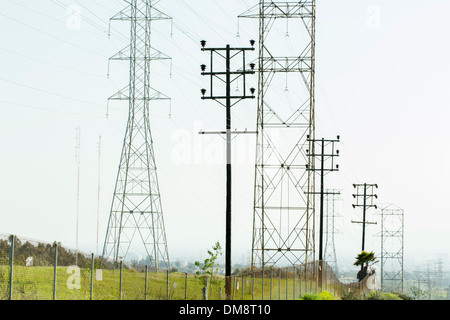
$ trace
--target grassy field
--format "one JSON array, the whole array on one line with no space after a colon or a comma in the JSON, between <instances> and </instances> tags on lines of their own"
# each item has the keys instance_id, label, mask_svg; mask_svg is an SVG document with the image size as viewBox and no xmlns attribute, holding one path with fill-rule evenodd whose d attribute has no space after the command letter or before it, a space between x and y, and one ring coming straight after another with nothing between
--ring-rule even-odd
<instances>
[{"instance_id":1,"label":"grassy field","mask_svg":"<svg viewBox=\"0 0 450 320\"><path fill-rule=\"evenodd\" d=\"M203 296L204 279L196 275L174 272L169 273L168 279L166 272L147 272L147 282L145 272L138 272L134 270L123 270L121 282L120 270L109 270L103 269L101 281L96 279L97 270L93 273L92 292L92 299L97 300L166 300L170 299L179 300L202 300ZM13 299L18 300L30 299L35 300L50 300L54 298L54 287L56 300L91 300L91 269L79 269L78 275L68 267L58 267L56 274L56 286L54 282L54 267L34 267L14 266L13 271ZM233 289L233 299L238 300L266 299L281 300L287 300L299 299L307 293L317 293L316 281L306 282L299 279L273 278L266 278L264 282L264 297L263 294L262 278L236 276L232 277ZM213 300L224 299L225 291L225 278L221 276L215 276L208 286L208 299ZM9 267L0 265L0 289L2 299L9 299ZM345 290L329 285L325 289L338 297Z\"/></svg>"},{"instance_id":2,"label":"grassy field","mask_svg":"<svg viewBox=\"0 0 450 320\"><path fill-rule=\"evenodd\" d=\"M96 279L97 270L93 273L92 294L92 300L141 300L146 299L150 300L167 299L185 299L187 294L187 299L202 299L202 283L198 276L186 275L182 273L169 273L169 281L167 281L167 273L147 273L147 295L146 291L146 274L130 270L123 270L121 282L120 270L101 270L102 276L100 281ZM28 267L16 266L13 270L13 299L49 300L54 298L54 291L56 300L91 300L91 273L89 269L80 269L78 274L67 267L58 267L56 274L56 286L54 282L54 267ZM9 268L6 276L0 277L0 288L3 300L9 297Z\"/></svg>"}]
</instances>

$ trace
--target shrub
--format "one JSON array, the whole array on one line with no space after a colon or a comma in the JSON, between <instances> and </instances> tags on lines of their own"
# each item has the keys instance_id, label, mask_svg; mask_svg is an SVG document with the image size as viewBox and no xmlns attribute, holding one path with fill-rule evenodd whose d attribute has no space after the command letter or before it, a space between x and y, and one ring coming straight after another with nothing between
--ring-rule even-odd
<instances>
[{"instance_id":1,"label":"shrub","mask_svg":"<svg viewBox=\"0 0 450 320\"><path fill-rule=\"evenodd\" d=\"M413 298L402 292L401 292L393 291L395 292L391 292L403 300L414 300Z\"/></svg>"},{"instance_id":2,"label":"shrub","mask_svg":"<svg viewBox=\"0 0 450 320\"><path fill-rule=\"evenodd\" d=\"M372 291L366 298L366 300L403 300L398 296L396 295L391 293L387 293L375 291Z\"/></svg>"},{"instance_id":3,"label":"shrub","mask_svg":"<svg viewBox=\"0 0 450 320\"><path fill-rule=\"evenodd\" d=\"M301 300L318 300L318 296L316 294L312 293L306 293L302 296Z\"/></svg>"},{"instance_id":4,"label":"shrub","mask_svg":"<svg viewBox=\"0 0 450 320\"><path fill-rule=\"evenodd\" d=\"M359 293L354 292L350 292L348 293L343 295L341 299L344 300L364 300L364 296Z\"/></svg>"},{"instance_id":5,"label":"shrub","mask_svg":"<svg viewBox=\"0 0 450 320\"><path fill-rule=\"evenodd\" d=\"M318 295L317 299L320 300L337 300L337 298L331 293L327 291L323 291Z\"/></svg>"}]
</instances>

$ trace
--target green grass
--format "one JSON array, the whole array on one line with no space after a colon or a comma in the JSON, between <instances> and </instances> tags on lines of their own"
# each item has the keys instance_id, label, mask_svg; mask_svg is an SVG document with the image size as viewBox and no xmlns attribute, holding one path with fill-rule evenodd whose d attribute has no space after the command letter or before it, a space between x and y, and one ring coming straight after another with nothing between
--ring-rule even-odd
<instances>
[{"instance_id":1,"label":"green grass","mask_svg":"<svg viewBox=\"0 0 450 320\"><path fill-rule=\"evenodd\" d=\"M392 293L388 293L372 291L369 294L366 298L366 300L404 300L401 298L397 295Z\"/></svg>"},{"instance_id":2,"label":"green grass","mask_svg":"<svg viewBox=\"0 0 450 320\"><path fill-rule=\"evenodd\" d=\"M169 282L167 286L167 272L147 272L147 292L145 288L145 273L136 271L132 269L124 269L122 276L122 291L120 287L120 270L112 270L102 269L103 276L101 281L96 280L96 274L93 275L93 294L92 299L97 300L165 300L169 299L178 300L203 300L203 294L204 280L197 275L174 272L169 273ZM348 292L349 288L336 286L328 284L322 293L318 294L315 280L311 282L296 278L295 283L291 277L287 278L269 277L264 279L264 293L262 278L235 276L232 280L233 287L232 296L234 300L270 299L275 300L295 300L304 299L306 294L310 293L318 300L329 300L340 299L342 292ZM54 284L54 267L34 267L14 266L13 299L18 300L53 300ZM56 300L89 300L91 296L91 273L89 268L80 270L79 287L75 289L74 275L68 267L58 267L56 277ZM225 299L225 277L216 275L208 285L208 300L214 300ZM0 299L9 299L9 267L0 265Z\"/></svg>"},{"instance_id":3,"label":"green grass","mask_svg":"<svg viewBox=\"0 0 450 320\"><path fill-rule=\"evenodd\" d=\"M122 276L122 291L120 279L120 270L103 270L102 271L102 281L96 280L96 274L93 275L93 300L134 300L185 299L186 294L188 299L202 299L202 284L200 279L192 274L187 276L187 292L185 285L186 281L185 274L179 273L169 273L169 285L167 285L167 273L148 273L147 282L147 295L145 291L146 287L145 273L128 270L124 270ZM13 299L33 299L46 300L53 299L54 273L54 267L14 267ZM79 281L75 281L73 273L68 273L68 267L57 267L56 300L89 300L91 296L91 274L89 269L81 269Z\"/></svg>"}]
</instances>

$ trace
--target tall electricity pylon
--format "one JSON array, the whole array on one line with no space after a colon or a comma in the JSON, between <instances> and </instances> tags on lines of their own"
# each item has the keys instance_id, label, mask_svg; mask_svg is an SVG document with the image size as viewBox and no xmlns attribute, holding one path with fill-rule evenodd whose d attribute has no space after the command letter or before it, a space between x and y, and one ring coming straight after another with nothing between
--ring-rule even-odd
<instances>
[{"instance_id":1,"label":"tall electricity pylon","mask_svg":"<svg viewBox=\"0 0 450 320\"><path fill-rule=\"evenodd\" d=\"M380 211L381 229L381 286L382 290L403 291L404 286L404 210L393 204L386 205L381 205Z\"/></svg>"},{"instance_id":2,"label":"tall electricity pylon","mask_svg":"<svg viewBox=\"0 0 450 320\"><path fill-rule=\"evenodd\" d=\"M342 201L342 198L339 197L340 191L338 190L330 189L325 192L325 201L326 215L325 219L326 221L326 226L324 232L325 236L324 255L324 259L333 269L336 275L338 272L338 268L336 252L335 241L335 235L341 233L336 227L336 218L342 217L340 214L336 204L338 201Z\"/></svg>"},{"instance_id":3,"label":"tall electricity pylon","mask_svg":"<svg viewBox=\"0 0 450 320\"><path fill-rule=\"evenodd\" d=\"M172 19L152 6L152 0L129 0L127 7L110 20L130 21L131 27L130 45L110 59L115 60L128 60L130 65L130 72L129 85L111 97L110 100L127 100L129 104L129 115L112 203L102 257L117 262L125 260L131 248L135 249L135 241L141 242L145 253L151 264L157 271L159 267L169 268L170 264L158 181L153 143L150 127L149 107L150 101L170 98L150 87L150 65L153 60L160 60L163 56L150 46L151 34L151 22L156 20Z\"/></svg>"},{"instance_id":4,"label":"tall electricity pylon","mask_svg":"<svg viewBox=\"0 0 450 320\"><path fill-rule=\"evenodd\" d=\"M254 196L252 249L252 267L263 268L267 265L297 265L305 263L314 255L314 239L315 189L314 172L306 170L307 166L314 167L314 158L307 155L306 150L312 150L312 142L315 137L315 80L315 15L316 1L287 2L261 1L238 18L256 18L259 23L259 56L257 64L258 79L257 100L257 131ZM280 36L279 29L286 27L286 37Z\"/></svg>"}]
</instances>

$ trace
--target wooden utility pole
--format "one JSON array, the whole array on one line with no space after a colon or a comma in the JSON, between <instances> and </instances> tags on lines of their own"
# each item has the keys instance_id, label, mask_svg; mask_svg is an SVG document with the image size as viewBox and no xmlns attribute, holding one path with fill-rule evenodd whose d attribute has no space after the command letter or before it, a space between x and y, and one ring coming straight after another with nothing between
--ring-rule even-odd
<instances>
[{"instance_id":1,"label":"wooden utility pole","mask_svg":"<svg viewBox=\"0 0 450 320\"><path fill-rule=\"evenodd\" d=\"M210 65L210 71L206 71L207 67L203 64L201 65L202 75L210 76L210 94L206 95L207 89L201 89L202 99L209 99L214 100L226 107L226 132L205 132L201 131L200 134L217 134L226 135L226 205L226 233L225 256L226 295L227 299L230 299L232 290L231 281L231 205L232 174L231 165L231 142L232 138L231 125L231 109L234 104L244 99L254 99L255 88L250 88L251 95L247 95L245 76L249 74L254 74L254 64L250 64L250 70L246 70L245 55L246 51L254 51L254 40L250 41L251 47L243 47L233 48L228 45L223 48L206 48L206 41L202 40L201 43L202 47L201 51L209 51L211 56ZM243 95L231 95L231 83L239 77L243 77ZM214 53L223 58L224 58L226 63L226 71L214 71L213 66L213 57ZM225 83L225 95L213 95L214 86L214 79L219 79ZM231 71L231 59L241 54L242 56L242 69L235 71ZM236 131L232 134L253 133L257 132L242 131L242 132Z\"/></svg>"}]
</instances>

